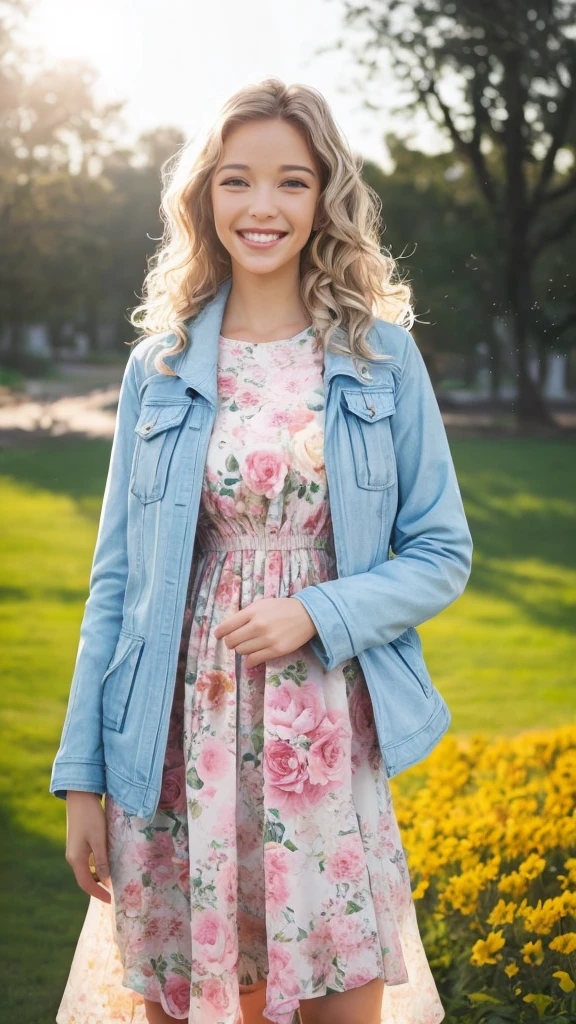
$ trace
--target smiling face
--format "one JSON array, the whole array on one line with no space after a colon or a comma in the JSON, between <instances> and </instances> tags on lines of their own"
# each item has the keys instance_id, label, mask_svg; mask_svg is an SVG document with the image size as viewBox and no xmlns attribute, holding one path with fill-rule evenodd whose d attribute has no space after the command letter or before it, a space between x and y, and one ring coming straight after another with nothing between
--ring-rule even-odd
<instances>
[{"instance_id":1,"label":"smiling face","mask_svg":"<svg viewBox=\"0 0 576 1024\"><path fill-rule=\"evenodd\" d=\"M221 242L230 254L232 263L253 274L265 274L276 271L294 261L298 267L300 252L309 239L314 223L314 217L320 190L320 171L302 135L289 123L276 119L248 123L235 128L228 137L211 181L211 194L216 232Z\"/></svg>"}]
</instances>

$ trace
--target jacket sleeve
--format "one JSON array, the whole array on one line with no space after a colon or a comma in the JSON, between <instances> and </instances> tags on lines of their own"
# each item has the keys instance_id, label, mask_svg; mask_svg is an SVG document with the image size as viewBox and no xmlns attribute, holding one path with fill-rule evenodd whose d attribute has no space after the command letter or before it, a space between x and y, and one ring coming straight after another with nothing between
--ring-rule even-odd
<instances>
[{"instance_id":1,"label":"jacket sleeve","mask_svg":"<svg viewBox=\"0 0 576 1024\"><path fill-rule=\"evenodd\" d=\"M462 594L470 576L473 546L442 417L424 360L411 334L405 330L406 342L402 363L403 369L396 393L396 410L390 419L398 473L398 507L391 533L391 545L394 557L378 564L368 571L306 587L292 596L304 604L318 631L309 643L327 670L369 647L388 644L406 630L435 616Z\"/></svg>"},{"instance_id":2,"label":"jacket sleeve","mask_svg":"<svg viewBox=\"0 0 576 1024\"><path fill-rule=\"evenodd\" d=\"M122 622L124 598L127 575L127 526L128 492L135 438L134 430L139 414L139 399L132 348L122 379L112 447L89 583L89 593L80 629L80 637L60 744L53 764L49 792L65 800L67 789L93 791L101 795L106 791L102 735L101 680L116 648Z\"/></svg>"}]
</instances>

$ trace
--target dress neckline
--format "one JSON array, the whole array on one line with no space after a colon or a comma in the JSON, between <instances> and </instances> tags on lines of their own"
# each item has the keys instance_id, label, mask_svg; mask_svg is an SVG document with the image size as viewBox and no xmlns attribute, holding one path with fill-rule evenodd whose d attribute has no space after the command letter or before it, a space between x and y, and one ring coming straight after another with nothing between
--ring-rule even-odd
<instances>
[{"instance_id":1,"label":"dress neckline","mask_svg":"<svg viewBox=\"0 0 576 1024\"><path fill-rule=\"evenodd\" d=\"M228 343L249 346L253 348L264 348L277 345L287 344L297 340L305 336L309 336L310 338L314 338L314 334L310 332L312 325L310 325L290 338L264 342L252 342L229 338L221 334L220 340Z\"/></svg>"}]
</instances>

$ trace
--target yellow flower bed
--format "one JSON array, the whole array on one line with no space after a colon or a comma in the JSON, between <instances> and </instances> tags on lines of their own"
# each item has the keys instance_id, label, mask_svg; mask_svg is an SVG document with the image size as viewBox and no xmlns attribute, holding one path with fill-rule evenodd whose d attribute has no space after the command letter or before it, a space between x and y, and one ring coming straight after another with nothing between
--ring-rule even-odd
<instances>
[{"instance_id":1,"label":"yellow flower bed","mask_svg":"<svg viewBox=\"0 0 576 1024\"><path fill-rule=\"evenodd\" d=\"M478 733L467 740L446 736L424 763L426 774L420 788L409 794L393 783L395 807L409 864L418 917L430 963L447 1009L447 1017L473 1023L511 1021L517 1024L553 1021L557 1024L576 1023L576 724L559 728L527 732L515 737L490 740Z\"/></svg>"}]
</instances>

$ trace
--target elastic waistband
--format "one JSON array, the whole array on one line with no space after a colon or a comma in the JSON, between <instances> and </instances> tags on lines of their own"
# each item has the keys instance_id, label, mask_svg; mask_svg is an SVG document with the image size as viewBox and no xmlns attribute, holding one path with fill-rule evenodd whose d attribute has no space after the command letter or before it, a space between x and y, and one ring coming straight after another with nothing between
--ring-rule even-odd
<instances>
[{"instance_id":1,"label":"elastic waistband","mask_svg":"<svg viewBox=\"0 0 576 1024\"><path fill-rule=\"evenodd\" d=\"M322 550L331 548L331 539L329 535L320 535L316 536L308 534L303 531L292 528L289 533L275 534L269 527L260 531L254 531L226 537L217 531L203 529L198 531L198 545L200 551L271 550L290 550L308 548Z\"/></svg>"}]
</instances>

